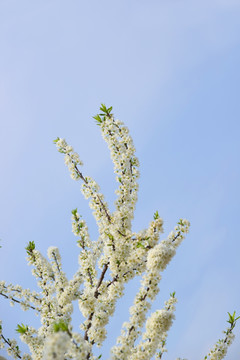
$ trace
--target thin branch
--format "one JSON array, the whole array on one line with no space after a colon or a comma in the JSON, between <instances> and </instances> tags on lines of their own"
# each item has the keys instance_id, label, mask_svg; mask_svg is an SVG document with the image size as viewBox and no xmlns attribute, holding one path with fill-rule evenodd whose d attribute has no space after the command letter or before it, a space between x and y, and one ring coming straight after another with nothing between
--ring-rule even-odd
<instances>
[{"instance_id":1,"label":"thin branch","mask_svg":"<svg viewBox=\"0 0 240 360\"><path fill-rule=\"evenodd\" d=\"M43 300L39 297L37 297L36 295L32 297L34 298L34 299L38 301L42 301ZM14 289L10 290L16 292L21 293L21 290L17 289L12 288ZM5 287L3 288L7 290L7 288L5 285L2 287Z\"/></svg>"},{"instance_id":2,"label":"thin branch","mask_svg":"<svg viewBox=\"0 0 240 360\"><path fill-rule=\"evenodd\" d=\"M102 207L104 211L109 222L110 224L111 222L111 218L107 210L99 196L100 195L96 195L96 196ZM90 188L86 179L83 175L79 170L76 164L73 163L76 171L81 179L83 180L85 184L88 188L89 190Z\"/></svg>"},{"instance_id":3,"label":"thin branch","mask_svg":"<svg viewBox=\"0 0 240 360\"><path fill-rule=\"evenodd\" d=\"M89 267L87 270L91 286L93 287L93 281L91 273ZM82 240L82 244L80 244L82 249L85 250L86 248L85 247L84 240Z\"/></svg>"},{"instance_id":4,"label":"thin branch","mask_svg":"<svg viewBox=\"0 0 240 360\"><path fill-rule=\"evenodd\" d=\"M40 310L35 307L34 306L25 304L23 301L18 300L0 292L0 295L6 298L7 299L8 299L19 304L25 305L27 307L37 311L40 312Z\"/></svg>"},{"instance_id":5,"label":"thin branch","mask_svg":"<svg viewBox=\"0 0 240 360\"><path fill-rule=\"evenodd\" d=\"M100 287L104 278L106 272L108 268L109 263L106 263L103 268L102 272L95 290L94 295L95 298L98 298L99 292L98 294L98 290Z\"/></svg>"},{"instance_id":6,"label":"thin branch","mask_svg":"<svg viewBox=\"0 0 240 360\"><path fill-rule=\"evenodd\" d=\"M5 343L14 351L16 356L20 359L21 359L23 358L19 355L20 354L16 352L12 347L11 343L8 341L10 339L6 339L2 333L1 336Z\"/></svg>"},{"instance_id":7,"label":"thin branch","mask_svg":"<svg viewBox=\"0 0 240 360\"><path fill-rule=\"evenodd\" d=\"M55 252L54 251L52 252L54 259L54 260L56 264L59 274L61 274L61 270L58 262L57 259ZM61 292L64 292L64 288L62 287L60 288ZM55 281L55 278L54 279Z\"/></svg>"},{"instance_id":8,"label":"thin branch","mask_svg":"<svg viewBox=\"0 0 240 360\"><path fill-rule=\"evenodd\" d=\"M175 236L172 241L173 243L181 234L180 230Z\"/></svg>"},{"instance_id":9,"label":"thin branch","mask_svg":"<svg viewBox=\"0 0 240 360\"><path fill-rule=\"evenodd\" d=\"M91 286L93 287L93 283L92 276L90 272L90 270L88 267L88 271L87 269L89 277Z\"/></svg>"},{"instance_id":10,"label":"thin branch","mask_svg":"<svg viewBox=\"0 0 240 360\"><path fill-rule=\"evenodd\" d=\"M104 266L100 277L94 293L94 297L97 299L100 293L98 291L101 285L104 278L106 272L108 268L109 263L106 263ZM94 313L93 311L89 316L88 319L89 322L86 330L84 335L84 339L87 341L89 340L88 336L88 332L92 325L92 321Z\"/></svg>"},{"instance_id":11,"label":"thin branch","mask_svg":"<svg viewBox=\"0 0 240 360\"><path fill-rule=\"evenodd\" d=\"M57 268L59 273L61 273L60 266L59 266L55 252L54 251L52 252Z\"/></svg>"}]
</instances>

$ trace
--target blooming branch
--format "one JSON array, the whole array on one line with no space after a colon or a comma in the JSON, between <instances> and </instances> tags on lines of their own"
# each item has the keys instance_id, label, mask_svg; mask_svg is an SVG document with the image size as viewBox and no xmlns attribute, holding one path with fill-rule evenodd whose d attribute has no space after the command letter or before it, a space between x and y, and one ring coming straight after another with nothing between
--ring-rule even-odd
<instances>
[{"instance_id":1,"label":"blooming branch","mask_svg":"<svg viewBox=\"0 0 240 360\"><path fill-rule=\"evenodd\" d=\"M70 281L63 270L59 249L52 245L48 250L48 260L36 249L34 241L30 241L26 247L28 264L33 266L32 274L37 278L40 293L25 289L20 286L0 282L0 296L10 300L11 304L19 304L23 310L33 309L40 315L41 325L38 329L19 323L16 330L22 341L28 345L31 355L21 353L16 341L6 338L2 333L2 326L0 321L0 348L8 347L8 352L14 359L33 360L98 360L101 356L94 356L94 346L101 346L107 335L106 325L115 311L117 300L123 296L126 283L137 275L142 275L141 285L130 311L129 321L123 324L122 334L117 340L117 344L112 349L112 360L150 360L154 355L156 359L161 359L166 349L167 334L173 322L176 302L175 293L171 294L163 309L155 311L147 320L147 313L159 291L159 283L163 272L174 256L178 247L189 230L190 223L185 219L180 219L177 225L165 240L159 241L163 228L163 221L156 210L148 227L138 232L132 232L132 222L137 199L139 171L139 165L132 139L126 126L120 121L114 118L112 107L108 108L102 103L99 115L94 117L109 148L119 186L116 192L115 212L111 213L98 184L91 177L83 175L80 168L83 164L79 156L64 139L58 138L54 141L59 152L64 154L64 160L73 179L82 181L81 191L86 199L90 199L89 204L99 229L99 238L93 242L89 234L87 224L76 209L72 210L72 230L77 239L77 244L80 251L78 258L79 267ZM230 327L226 330L224 339L219 341L205 358L211 360L222 359L233 339L233 332L237 319L235 313L229 316ZM79 308L84 318L79 333L73 331L72 323L73 303L77 299ZM144 323L147 327L141 337ZM140 342L136 343L140 336Z\"/></svg>"}]
</instances>

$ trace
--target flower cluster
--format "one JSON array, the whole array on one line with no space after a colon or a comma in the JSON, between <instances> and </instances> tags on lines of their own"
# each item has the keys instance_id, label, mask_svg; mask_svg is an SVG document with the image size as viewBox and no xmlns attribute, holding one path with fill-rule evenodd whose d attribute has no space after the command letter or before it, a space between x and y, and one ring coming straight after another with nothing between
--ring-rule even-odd
<instances>
[{"instance_id":1,"label":"flower cluster","mask_svg":"<svg viewBox=\"0 0 240 360\"><path fill-rule=\"evenodd\" d=\"M34 310L38 313L40 312L41 298L38 293L29 289L23 289L20 285L16 285L10 284L7 285L5 281L0 281L0 295L10 300L10 303L13 307L16 303L20 305L23 311L25 311L29 309L33 309ZM34 303L34 306L31 304Z\"/></svg>"},{"instance_id":2,"label":"flower cluster","mask_svg":"<svg viewBox=\"0 0 240 360\"><path fill-rule=\"evenodd\" d=\"M130 309L131 316L128 323L124 323L124 329L122 330L122 334L118 339L119 346L114 346L112 350L114 360L123 360L128 358L132 353L135 342L141 333L141 329L146 320L146 315L151 306L151 303L155 298L159 291L158 285L161 279L160 273L163 272L170 261L175 254L176 249L184 238L184 234L187 233L190 225L188 221L180 219L179 223L175 228L175 232L171 232L166 240L162 241L149 250L146 262L146 271L141 282L141 286L139 291L136 295L133 306Z\"/></svg>"},{"instance_id":3,"label":"flower cluster","mask_svg":"<svg viewBox=\"0 0 240 360\"><path fill-rule=\"evenodd\" d=\"M175 317L174 313L175 309L174 304L178 301L175 297L175 293L170 294L170 299L165 302L165 306L163 310L158 310L150 315L146 322L146 330L142 337L143 340L135 347L132 349L130 359L133 360L137 359L140 360L146 360L151 359L154 354L156 354L156 359L161 357L163 353L167 351L165 346L166 344L167 332L170 328L172 324ZM159 352L156 351L159 349Z\"/></svg>"},{"instance_id":4,"label":"flower cluster","mask_svg":"<svg viewBox=\"0 0 240 360\"><path fill-rule=\"evenodd\" d=\"M76 208L75 210L72 211L72 230L74 234L78 239L77 243L81 250L79 257L79 263L81 270L82 275L85 281L85 286L88 286L90 284L91 287L96 286L97 278L96 264L97 258L99 254L99 251L97 252L94 245L96 245L91 240L88 232L88 228L85 221L81 217ZM98 245L99 250L102 248Z\"/></svg>"},{"instance_id":5,"label":"flower cluster","mask_svg":"<svg viewBox=\"0 0 240 360\"><path fill-rule=\"evenodd\" d=\"M227 329L227 330L223 332L225 335L224 339L219 339L214 347L204 359L215 360L222 360L225 356L227 353L228 348L232 343L235 337L235 336L232 332L236 324L236 322L240 317L236 317L236 312L234 311L232 315L228 312L229 318L227 322L231 325Z\"/></svg>"},{"instance_id":6,"label":"flower cluster","mask_svg":"<svg viewBox=\"0 0 240 360\"><path fill-rule=\"evenodd\" d=\"M76 180L80 180L81 176L78 169L77 170L77 165L83 165L82 161L80 160L79 155L75 152L74 151L73 147L67 144L65 140L66 139L57 138L57 139L53 141L55 142L59 152L65 154L64 161L65 163L68 167L71 174L72 179Z\"/></svg>"},{"instance_id":7,"label":"flower cluster","mask_svg":"<svg viewBox=\"0 0 240 360\"><path fill-rule=\"evenodd\" d=\"M86 359L90 351L89 346L83 339L80 335L76 333L72 333L69 329L63 328L50 335L46 340L45 345L43 352L43 356L44 360L61 359L66 359L66 358L78 360Z\"/></svg>"},{"instance_id":8,"label":"flower cluster","mask_svg":"<svg viewBox=\"0 0 240 360\"><path fill-rule=\"evenodd\" d=\"M116 179L119 184L119 189L115 191L118 197L116 204L115 220L118 220L120 230L131 229L131 221L133 218L135 206L137 199L137 195L138 187L137 180L139 177L139 173L138 169L139 165L138 159L135 155L135 150L132 139L129 134L128 128L119 120L115 120L112 114L108 115L101 124L102 134L104 139L107 143L110 150L111 157L114 164L114 171L116 175Z\"/></svg>"},{"instance_id":9,"label":"flower cluster","mask_svg":"<svg viewBox=\"0 0 240 360\"><path fill-rule=\"evenodd\" d=\"M232 332L229 332L225 339L222 339L217 342L213 350L210 351L208 355L209 355L209 360L220 360L224 358L226 356L228 348L234 340L235 336Z\"/></svg>"},{"instance_id":10,"label":"flower cluster","mask_svg":"<svg viewBox=\"0 0 240 360\"><path fill-rule=\"evenodd\" d=\"M0 281L0 295L9 300L12 305L19 304L23 310L34 310L40 317L41 325L39 329L23 324L18 324L16 330L20 335L20 339L28 345L30 354L22 354L15 339L9 339L4 336L0 321L0 348L7 347L10 355L15 359L32 360L96 360L101 358L94 355L94 346L101 346L107 335L106 326L115 311L117 300L123 296L126 283L137 275L142 275L141 285L131 308L129 321L124 323L121 335L117 340L117 344L111 349L112 360L150 360L155 354L155 359L161 359L166 350L167 334L173 322L176 302L175 293L171 294L163 309L155 311L147 320L147 314L159 290L159 283L163 272L176 253L177 249L188 232L190 224L186 219L180 219L176 226L166 239L160 241L160 236L163 232L163 221L156 210L148 227L138 232L133 232L131 226L137 199L139 171L139 165L132 139L127 128L121 121L115 119L110 108L102 104L100 113L94 117L100 127L104 139L108 145L113 163L117 181L119 185L116 194L115 211L111 213L98 184L91 177L83 175L78 167L83 165L78 155L64 139L58 138L54 141L59 152L64 154L64 160L73 179L82 181L81 191L89 203L99 229L99 238L92 242L87 225L76 208L72 212L72 230L77 239L77 245L80 250L78 257L79 267L70 281L63 270L60 253L57 247L51 246L48 250L48 260L35 247L35 243L31 240L26 248L28 264L33 267L32 272L38 282L39 292L25 290L19 285L7 285L4 281ZM209 355L209 360L222 359L233 339L232 331L237 319L235 313L228 318L231 326L225 333L225 338L219 341ZM73 332L71 324L74 300L78 300L79 309L84 319L80 326L81 332ZM145 332L141 334L145 323Z\"/></svg>"}]
</instances>

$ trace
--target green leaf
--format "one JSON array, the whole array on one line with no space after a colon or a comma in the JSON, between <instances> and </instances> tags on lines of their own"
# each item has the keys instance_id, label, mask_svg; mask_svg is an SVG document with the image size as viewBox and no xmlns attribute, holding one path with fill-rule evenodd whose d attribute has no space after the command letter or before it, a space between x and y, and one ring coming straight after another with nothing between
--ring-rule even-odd
<instances>
[{"instance_id":1,"label":"green leaf","mask_svg":"<svg viewBox=\"0 0 240 360\"><path fill-rule=\"evenodd\" d=\"M154 220L157 220L159 218L159 214L157 210L154 214Z\"/></svg>"},{"instance_id":2,"label":"green leaf","mask_svg":"<svg viewBox=\"0 0 240 360\"><path fill-rule=\"evenodd\" d=\"M114 241L114 239L113 235L112 235L109 233L105 232L105 236L106 234L110 240L113 241Z\"/></svg>"},{"instance_id":3,"label":"green leaf","mask_svg":"<svg viewBox=\"0 0 240 360\"><path fill-rule=\"evenodd\" d=\"M178 223L179 224L177 225L184 226L183 221L183 219L180 219Z\"/></svg>"},{"instance_id":4,"label":"green leaf","mask_svg":"<svg viewBox=\"0 0 240 360\"><path fill-rule=\"evenodd\" d=\"M68 331L68 325L63 321L59 321L58 323L54 323L53 328L54 332L64 331Z\"/></svg>"},{"instance_id":5,"label":"green leaf","mask_svg":"<svg viewBox=\"0 0 240 360\"><path fill-rule=\"evenodd\" d=\"M102 120L99 114L95 115L97 116L93 116L93 117L98 123L102 123Z\"/></svg>"},{"instance_id":6,"label":"green leaf","mask_svg":"<svg viewBox=\"0 0 240 360\"><path fill-rule=\"evenodd\" d=\"M57 143L60 139L58 136L54 141L53 139L53 143Z\"/></svg>"},{"instance_id":7,"label":"green leaf","mask_svg":"<svg viewBox=\"0 0 240 360\"><path fill-rule=\"evenodd\" d=\"M35 249L35 245L34 241L29 241L28 245L26 245L28 246L24 248L27 250L27 254L30 255L32 255L33 250Z\"/></svg>"},{"instance_id":8,"label":"green leaf","mask_svg":"<svg viewBox=\"0 0 240 360\"><path fill-rule=\"evenodd\" d=\"M108 112L106 107L105 104L101 104L100 110L106 114L108 113L106 112Z\"/></svg>"},{"instance_id":9,"label":"green leaf","mask_svg":"<svg viewBox=\"0 0 240 360\"><path fill-rule=\"evenodd\" d=\"M136 247L138 248L142 247L140 248L145 248L143 244L140 242L138 242Z\"/></svg>"},{"instance_id":10,"label":"green leaf","mask_svg":"<svg viewBox=\"0 0 240 360\"><path fill-rule=\"evenodd\" d=\"M228 312L229 318L227 321L229 323L233 326L235 326L236 322L240 317L240 316L236 318L235 319L236 313L236 311L234 311L232 315Z\"/></svg>"},{"instance_id":11,"label":"green leaf","mask_svg":"<svg viewBox=\"0 0 240 360\"><path fill-rule=\"evenodd\" d=\"M170 293L170 296L174 298L176 293L175 291L172 293Z\"/></svg>"},{"instance_id":12,"label":"green leaf","mask_svg":"<svg viewBox=\"0 0 240 360\"><path fill-rule=\"evenodd\" d=\"M71 212L73 216L74 214L75 218L77 213L77 208L75 210L74 208Z\"/></svg>"},{"instance_id":13,"label":"green leaf","mask_svg":"<svg viewBox=\"0 0 240 360\"><path fill-rule=\"evenodd\" d=\"M28 326L26 324L26 326L23 324L19 325L18 323L16 331L17 332L21 334L25 334L28 330Z\"/></svg>"}]
</instances>

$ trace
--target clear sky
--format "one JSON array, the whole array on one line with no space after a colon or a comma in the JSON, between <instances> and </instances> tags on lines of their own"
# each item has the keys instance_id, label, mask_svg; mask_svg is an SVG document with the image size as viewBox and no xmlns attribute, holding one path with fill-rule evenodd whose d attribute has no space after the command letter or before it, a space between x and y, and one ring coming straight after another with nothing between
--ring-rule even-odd
<instances>
[{"instance_id":1,"label":"clear sky","mask_svg":"<svg viewBox=\"0 0 240 360\"><path fill-rule=\"evenodd\" d=\"M180 217L189 219L191 223L190 233L163 275L160 293L152 309L161 308L169 293L175 290L178 300L175 322L168 337L168 352L163 359L172 360L179 356L192 360L201 359L221 336L227 325L227 311L240 313L240 249L238 232L240 203L239 183L240 177L239 161L240 67L240 0L206 0L196 1L178 0L64 1L60 0L14 1L0 1L0 138L1 144L0 211L1 223L0 278L33 289L37 287L25 260L25 245L33 240L45 256L49 245L58 245L63 258L64 269L70 277L77 269L78 248L71 230L71 210L77 207L88 223L92 237L96 239L97 231L91 213L79 190L81 185L72 181L63 161L52 142L57 136L66 138L79 154L84 163L83 173L95 177L113 210L115 183L109 152L92 117L97 113L101 101L113 106L114 114L128 126L136 146L141 172L139 198L133 228L137 231L147 226L156 209L164 220L166 235L173 228ZM126 294L109 326L109 337L102 350L104 360L108 358L108 352L120 332L121 322L128 319L128 310L138 286L137 280L126 287ZM39 324L31 312L21 312L17 307L11 308L7 300L1 299L0 313L5 336L16 337L16 323ZM234 360L240 357L240 324L236 328L236 339L228 353L226 360ZM81 320L76 306L74 325L76 330Z\"/></svg>"}]
</instances>

